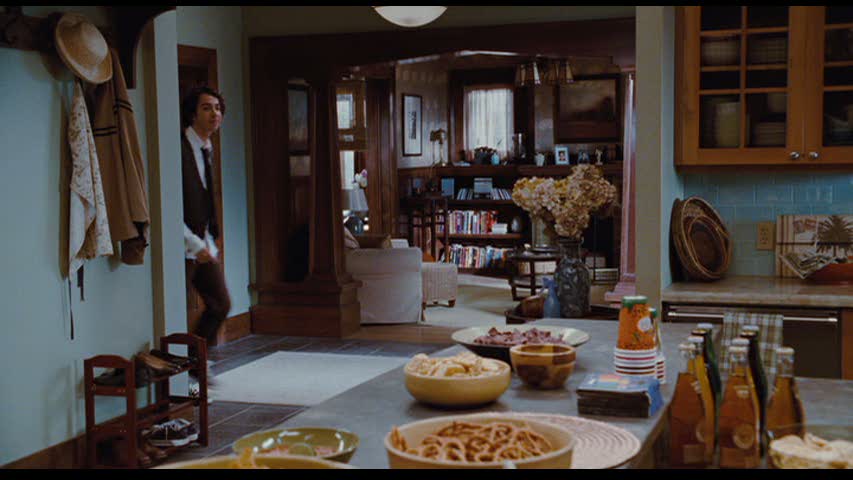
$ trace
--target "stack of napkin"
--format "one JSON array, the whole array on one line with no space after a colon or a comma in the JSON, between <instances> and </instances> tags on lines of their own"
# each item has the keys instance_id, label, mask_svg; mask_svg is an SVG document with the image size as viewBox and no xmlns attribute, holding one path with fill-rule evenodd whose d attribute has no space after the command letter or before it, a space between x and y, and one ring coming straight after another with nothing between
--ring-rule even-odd
<instances>
[{"instance_id":1,"label":"stack of napkin","mask_svg":"<svg viewBox=\"0 0 853 480\"><path fill-rule=\"evenodd\" d=\"M643 377L614 374L593 373L588 375L577 389L578 397L578 410L580 414L631 417L649 417L655 414L663 405L659 381L653 377Z\"/></svg>"}]
</instances>

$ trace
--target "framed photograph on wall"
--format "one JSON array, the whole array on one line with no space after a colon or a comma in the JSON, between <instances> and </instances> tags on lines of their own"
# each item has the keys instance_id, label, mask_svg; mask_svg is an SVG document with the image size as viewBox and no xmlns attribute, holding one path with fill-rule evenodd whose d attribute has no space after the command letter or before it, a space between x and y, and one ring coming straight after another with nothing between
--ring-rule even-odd
<instances>
[{"instance_id":1,"label":"framed photograph on wall","mask_svg":"<svg viewBox=\"0 0 853 480\"><path fill-rule=\"evenodd\" d=\"M569 145L555 145L554 160L555 158L555 165L570 165Z\"/></svg>"},{"instance_id":2,"label":"framed photograph on wall","mask_svg":"<svg viewBox=\"0 0 853 480\"><path fill-rule=\"evenodd\" d=\"M402 94L402 133L403 131L402 152L402 156L419 156L423 154L422 149L423 136L422 131L423 120L422 117L422 95Z\"/></svg>"},{"instance_id":3,"label":"framed photograph on wall","mask_svg":"<svg viewBox=\"0 0 853 480\"><path fill-rule=\"evenodd\" d=\"M288 103L289 153L293 155L309 155L308 99L308 85L288 85Z\"/></svg>"},{"instance_id":4,"label":"framed photograph on wall","mask_svg":"<svg viewBox=\"0 0 853 480\"><path fill-rule=\"evenodd\" d=\"M573 83L560 86L558 90L557 111L555 126L555 136L558 141L565 142L574 142L592 140L617 140L620 135L618 88L619 80L617 76L603 76L601 77L577 78Z\"/></svg>"}]
</instances>

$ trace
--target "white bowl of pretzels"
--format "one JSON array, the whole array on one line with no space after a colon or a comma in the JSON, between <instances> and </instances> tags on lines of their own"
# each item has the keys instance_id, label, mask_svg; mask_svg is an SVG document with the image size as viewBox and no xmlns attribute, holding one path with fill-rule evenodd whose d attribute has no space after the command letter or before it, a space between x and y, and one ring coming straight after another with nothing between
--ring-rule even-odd
<instances>
[{"instance_id":1,"label":"white bowl of pretzels","mask_svg":"<svg viewBox=\"0 0 853 480\"><path fill-rule=\"evenodd\" d=\"M495 401L507 390L511 382L511 367L505 362L495 359L480 357L468 351L449 357L429 357L423 354L419 354L412 358L404 368L406 388L415 399L428 404L446 407L474 407Z\"/></svg>"},{"instance_id":2,"label":"white bowl of pretzels","mask_svg":"<svg viewBox=\"0 0 853 480\"><path fill-rule=\"evenodd\" d=\"M429 468L479 469L522 468L571 469L574 440L572 433L562 427L535 420L522 420L499 413L480 413L467 415L451 415L417 421L393 427L384 440L390 467L394 469Z\"/></svg>"}]
</instances>

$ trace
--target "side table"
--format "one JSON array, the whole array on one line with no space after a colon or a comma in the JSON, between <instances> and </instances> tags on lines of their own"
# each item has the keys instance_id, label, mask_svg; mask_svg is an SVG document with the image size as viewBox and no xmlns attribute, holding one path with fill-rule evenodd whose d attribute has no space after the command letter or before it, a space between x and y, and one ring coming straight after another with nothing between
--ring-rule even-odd
<instances>
[{"instance_id":1,"label":"side table","mask_svg":"<svg viewBox=\"0 0 853 480\"><path fill-rule=\"evenodd\" d=\"M508 269L509 275L508 281L511 287L512 295L513 300L521 300L527 297L517 295L517 288L529 289L531 296L536 294L538 289L544 288L543 284L541 280L543 277L553 275L553 272L545 273L536 273L536 264L547 262L558 262L561 258L558 252L543 253L539 252L535 252L529 249L519 250L508 254L507 259L510 268ZM522 273L520 267L522 263L527 263L529 267L529 273Z\"/></svg>"}]
</instances>

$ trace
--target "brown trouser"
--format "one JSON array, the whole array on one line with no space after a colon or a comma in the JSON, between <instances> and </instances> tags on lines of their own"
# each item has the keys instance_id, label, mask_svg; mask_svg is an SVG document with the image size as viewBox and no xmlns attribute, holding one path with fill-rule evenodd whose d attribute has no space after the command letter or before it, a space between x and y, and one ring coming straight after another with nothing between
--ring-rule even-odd
<instances>
[{"instance_id":1,"label":"brown trouser","mask_svg":"<svg viewBox=\"0 0 853 480\"><path fill-rule=\"evenodd\" d=\"M229 294L226 285L221 263L215 262L200 263L187 259L186 264L186 276L203 300L205 308L193 333L206 339L210 343L215 342L218 328L226 319L231 307Z\"/></svg>"}]
</instances>

